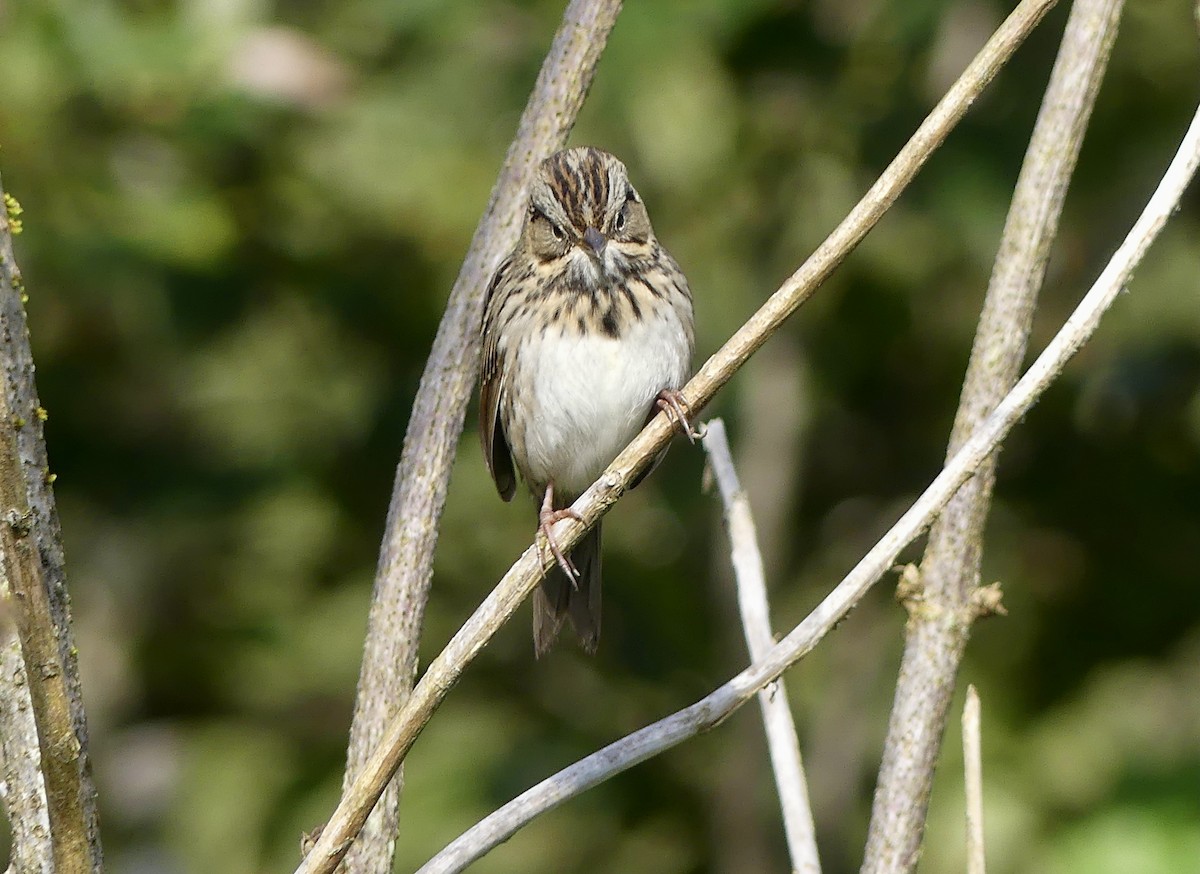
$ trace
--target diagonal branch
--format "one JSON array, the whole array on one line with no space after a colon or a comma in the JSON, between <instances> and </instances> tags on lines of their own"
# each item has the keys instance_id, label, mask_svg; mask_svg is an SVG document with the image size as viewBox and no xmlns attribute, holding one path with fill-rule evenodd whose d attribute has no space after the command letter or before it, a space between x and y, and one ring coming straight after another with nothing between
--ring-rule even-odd
<instances>
[{"instance_id":1,"label":"diagonal branch","mask_svg":"<svg viewBox=\"0 0 1200 874\"><path fill-rule=\"evenodd\" d=\"M3 578L10 594L6 602L17 630L36 725L56 871L76 873L100 871L101 853L96 804L87 747L87 730L71 624L62 545L43 433L45 414L37 395L24 306L24 286L14 258L11 235L17 203L0 190L0 324L0 546ZM0 678L0 687L16 678Z\"/></svg>"},{"instance_id":2,"label":"diagonal branch","mask_svg":"<svg viewBox=\"0 0 1200 874\"><path fill-rule=\"evenodd\" d=\"M452 291L417 392L394 485L378 565L349 744L345 787L352 785L383 736L386 725L408 698L416 673L420 632L432 573L432 563L454 455L478 365L478 338L485 287L498 259L513 245L520 225L524 193L533 170L541 159L563 146L592 81L595 69L622 4L619 0L572 0L550 47L491 196ZM391 870L401 779L395 779L349 859L352 871L383 873Z\"/></svg>"},{"instance_id":3,"label":"diagonal branch","mask_svg":"<svg viewBox=\"0 0 1200 874\"><path fill-rule=\"evenodd\" d=\"M721 494L731 546L731 558L735 573L739 607L751 662L760 661L774 643L762 560L749 501L738 479L722 419L713 419L705 424L703 442ZM781 678L773 685L758 693L758 697L778 792L789 854L794 874L821 874L814 825L798 739L785 687Z\"/></svg>"},{"instance_id":4,"label":"diagonal branch","mask_svg":"<svg viewBox=\"0 0 1200 874\"><path fill-rule=\"evenodd\" d=\"M818 249L706 364L684 389L684 398L697 413L747 360L812 293L878 221L1032 29L1056 0L1022 0L934 109L870 190ZM298 872L331 872L348 848L419 733L457 678L539 581L545 568L536 548L531 545L436 659L387 727L369 759L365 761ZM609 467L604 476L573 505L584 521L566 520L557 524L553 536L567 550L619 497L674 432L665 415L658 415Z\"/></svg>"},{"instance_id":5,"label":"diagonal branch","mask_svg":"<svg viewBox=\"0 0 1200 874\"><path fill-rule=\"evenodd\" d=\"M460 871L538 816L619 773L717 725L811 651L894 564L899 553L922 532L1028 411L1092 334L1173 212L1200 163L1200 113L1198 109L1173 161L1133 228L1077 308L1029 370L960 448L912 506L808 616L766 655L700 701L624 738L549 777L473 826L422 867L417 874L452 874Z\"/></svg>"},{"instance_id":6,"label":"diagonal branch","mask_svg":"<svg viewBox=\"0 0 1200 874\"><path fill-rule=\"evenodd\" d=\"M918 858L931 785L957 672L977 610L971 608L979 581L983 534L994 480L995 457L987 460L953 500L931 529L915 597L906 599L910 620L873 808L863 870L873 872L913 870ZM1073 6L1013 197L978 327L947 455L951 456L1013 385L1023 359L1032 318L1065 195L1115 35L1123 0L1078 0Z\"/></svg>"}]
</instances>

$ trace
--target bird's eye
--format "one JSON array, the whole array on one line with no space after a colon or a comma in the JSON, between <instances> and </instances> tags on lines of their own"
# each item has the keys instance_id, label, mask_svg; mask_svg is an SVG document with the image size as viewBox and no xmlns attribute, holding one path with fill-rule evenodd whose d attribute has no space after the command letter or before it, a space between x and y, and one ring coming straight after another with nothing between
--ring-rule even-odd
<instances>
[{"instance_id":1,"label":"bird's eye","mask_svg":"<svg viewBox=\"0 0 1200 874\"><path fill-rule=\"evenodd\" d=\"M565 232L556 224L540 209L536 206L531 204L529 208L529 221L532 223L543 223L548 226L555 241L562 242L566 237Z\"/></svg>"},{"instance_id":2,"label":"bird's eye","mask_svg":"<svg viewBox=\"0 0 1200 874\"><path fill-rule=\"evenodd\" d=\"M615 229L619 232L624 230L627 222L626 215L626 209L624 207L618 214L615 220L614 225Z\"/></svg>"}]
</instances>

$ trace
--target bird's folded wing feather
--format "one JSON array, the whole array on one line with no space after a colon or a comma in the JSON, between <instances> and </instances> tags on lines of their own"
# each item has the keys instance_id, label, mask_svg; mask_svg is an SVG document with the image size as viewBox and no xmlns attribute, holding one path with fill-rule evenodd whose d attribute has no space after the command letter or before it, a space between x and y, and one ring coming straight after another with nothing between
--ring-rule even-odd
<instances>
[{"instance_id":1,"label":"bird's folded wing feather","mask_svg":"<svg viewBox=\"0 0 1200 874\"><path fill-rule=\"evenodd\" d=\"M496 290L511 263L511 257L505 259L496 270L485 295L482 335L483 351L480 384L479 428L485 461L499 493L505 501L511 500L515 492L515 473L510 450L499 413L504 376L497 345L499 325L493 324L499 313L498 301L494 300Z\"/></svg>"}]
</instances>

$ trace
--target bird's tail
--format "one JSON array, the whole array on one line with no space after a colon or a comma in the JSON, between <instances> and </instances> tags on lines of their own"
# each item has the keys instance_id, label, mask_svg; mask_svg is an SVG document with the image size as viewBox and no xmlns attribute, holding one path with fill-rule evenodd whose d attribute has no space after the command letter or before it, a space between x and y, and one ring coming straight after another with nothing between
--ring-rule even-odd
<instances>
[{"instance_id":1,"label":"bird's tail","mask_svg":"<svg viewBox=\"0 0 1200 874\"><path fill-rule=\"evenodd\" d=\"M541 657L552 647L561 629L564 619L569 620L584 650L589 654L594 654L599 641L601 618L601 525L598 521L583 537L570 553L571 559L579 573L578 581L572 582L561 568L556 565L550 568L533 596L533 636L536 656Z\"/></svg>"}]
</instances>

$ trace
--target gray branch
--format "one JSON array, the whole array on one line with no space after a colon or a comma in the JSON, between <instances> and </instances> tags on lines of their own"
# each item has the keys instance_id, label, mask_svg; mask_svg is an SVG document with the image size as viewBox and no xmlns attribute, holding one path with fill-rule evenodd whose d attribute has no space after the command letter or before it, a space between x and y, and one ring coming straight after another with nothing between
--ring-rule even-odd
<instances>
[{"instance_id":1,"label":"gray branch","mask_svg":"<svg viewBox=\"0 0 1200 874\"><path fill-rule=\"evenodd\" d=\"M0 331L0 507L0 547L3 575L9 594L6 604L18 634L35 724L56 870L71 873L100 871L102 858L95 797L88 756L86 719L79 684L76 653L71 626L62 545L43 433L46 412L38 400L24 307L24 285L14 257L11 234L17 206L0 186ZM0 678L2 684L16 681L16 673Z\"/></svg>"},{"instance_id":2,"label":"gray branch","mask_svg":"<svg viewBox=\"0 0 1200 874\"><path fill-rule=\"evenodd\" d=\"M994 480L995 457L984 463L932 527L916 590L905 602L911 616L876 791L863 868L864 872L913 871L919 855L931 784L958 669L976 611L972 606L979 581L983 533ZM979 323L947 455L951 457L1012 386L1024 357L1031 321L1067 189L1116 31L1123 0L1078 0L1073 7L1014 194Z\"/></svg>"},{"instance_id":3,"label":"gray branch","mask_svg":"<svg viewBox=\"0 0 1200 874\"><path fill-rule=\"evenodd\" d=\"M761 661L774 643L764 571L749 500L740 483L730 450L723 421L714 418L705 424L703 441L723 502L737 589L739 609L751 662ZM784 682L780 679L757 694L779 797L786 839L793 870L799 874L821 874L813 819L798 739Z\"/></svg>"},{"instance_id":4,"label":"gray branch","mask_svg":"<svg viewBox=\"0 0 1200 874\"><path fill-rule=\"evenodd\" d=\"M693 412L699 412L745 362L815 290L879 220L1007 60L1056 0L1022 0L967 68L864 197L814 253L697 373L681 393ZM464 670L534 588L553 559L530 546L436 658L390 722L297 872L312 874L332 872L354 840L421 730ZM556 541L568 551L589 527L611 507L675 432L666 414L660 414L623 450L597 482L572 505L580 519L558 522L553 532Z\"/></svg>"},{"instance_id":5,"label":"gray branch","mask_svg":"<svg viewBox=\"0 0 1200 874\"><path fill-rule=\"evenodd\" d=\"M1068 320L1032 366L947 463L945 467L910 508L809 616L761 659L698 702L617 741L539 783L472 827L422 867L417 874L455 874L509 837L533 819L586 790L698 734L714 728L808 653L894 564L899 553L924 530L1023 417L1092 334L1173 212L1200 164L1200 113L1198 109L1173 161L1129 234Z\"/></svg>"},{"instance_id":6,"label":"gray branch","mask_svg":"<svg viewBox=\"0 0 1200 874\"><path fill-rule=\"evenodd\" d=\"M396 476L378 565L351 732L344 786L349 789L383 736L386 725L409 697L416 674L420 632L432 573L432 563L454 455L478 368L479 334L485 288L498 260L513 246L522 218L524 191L535 167L542 159L563 146L589 88L598 61L622 4L617 0L571 0L549 50L490 198L452 291L417 392ZM397 773L347 861L354 872L382 874L391 870L402 776Z\"/></svg>"},{"instance_id":7,"label":"gray branch","mask_svg":"<svg viewBox=\"0 0 1200 874\"><path fill-rule=\"evenodd\" d=\"M974 685L968 685L962 717L966 817L967 874L986 874L982 787L981 718L980 700Z\"/></svg>"},{"instance_id":8,"label":"gray branch","mask_svg":"<svg viewBox=\"0 0 1200 874\"><path fill-rule=\"evenodd\" d=\"M2 767L0 791L12 832L11 843L12 871L24 874L54 874L54 857L33 706L17 637L7 610L9 594L4 580L0 578L0 756Z\"/></svg>"}]
</instances>

